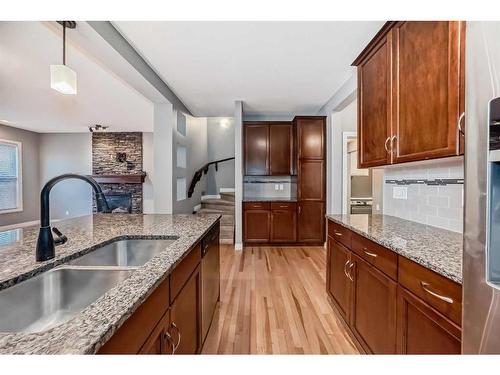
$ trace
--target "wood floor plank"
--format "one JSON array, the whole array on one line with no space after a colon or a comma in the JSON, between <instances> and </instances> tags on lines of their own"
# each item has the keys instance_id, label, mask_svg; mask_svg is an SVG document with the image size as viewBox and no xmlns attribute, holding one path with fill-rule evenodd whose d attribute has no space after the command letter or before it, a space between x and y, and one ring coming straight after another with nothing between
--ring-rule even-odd
<instances>
[{"instance_id":1,"label":"wood floor plank","mask_svg":"<svg viewBox=\"0 0 500 375\"><path fill-rule=\"evenodd\" d=\"M326 250L321 247L245 247L243 251L235 251L230 245L221 245L221 299L202 351L205 354L352 354L359 353L329 303L325 289L326 271Z\"/></svg>"}]
</instances>

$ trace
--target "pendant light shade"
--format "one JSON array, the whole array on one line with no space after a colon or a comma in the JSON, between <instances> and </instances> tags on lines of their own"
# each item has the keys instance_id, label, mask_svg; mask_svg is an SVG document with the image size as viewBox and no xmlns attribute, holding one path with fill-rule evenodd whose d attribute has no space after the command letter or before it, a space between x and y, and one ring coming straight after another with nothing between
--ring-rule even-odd
<instances>
[{"instance_id":1,"label":"pendant light shade","mask_svg":"<svg viewBox=\"0 0 500 375\"><path fill-rule=\"evenodd\" d=\"M63 94L72 95L77 95L77 80L76 73L71 69L65 65L50 65L51 81L51 88L58 91Z\"/></svg>"},{"instance_id":2,"label":"pendant light shade","mask_svg":"<svg viewBox=\"0 0 500 375\"><path fill-rule=\"evenodd\" d=\"M51 88L63 94L70 95L77 95L77 79L76 72L69 68L65 63L65 45L66 27L73 29L76 27L76 22L72 21L56 21L63 26L63 65L50 65L51 83Z\"/></svg>"}]
</instances>

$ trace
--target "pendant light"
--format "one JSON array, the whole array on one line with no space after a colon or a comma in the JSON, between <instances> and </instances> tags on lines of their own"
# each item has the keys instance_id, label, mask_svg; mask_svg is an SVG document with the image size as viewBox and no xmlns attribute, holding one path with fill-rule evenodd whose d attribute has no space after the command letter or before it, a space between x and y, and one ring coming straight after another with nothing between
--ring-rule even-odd
<instances>
[{"instance_id":1,"label":"pendant light","mask_svg":"<svg viewBox=\"0 0 500 375\"><path fill-rule=\"evenodd\" d=\"M70 95L77 95L77 81L76 72L69 68L66 64L65 54L66 50L66 44L65 40L66 36L66 28L75 29L76 27L76 21L57 21L63 28L63 65L50 65L51 81L51 88L63 94Z\"/></svg>"}]
</instances>

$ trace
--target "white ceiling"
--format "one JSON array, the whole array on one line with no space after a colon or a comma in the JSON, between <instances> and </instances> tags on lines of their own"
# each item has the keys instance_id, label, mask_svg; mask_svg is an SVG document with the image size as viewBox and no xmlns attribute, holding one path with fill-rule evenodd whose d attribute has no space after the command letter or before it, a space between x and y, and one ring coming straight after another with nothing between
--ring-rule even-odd
<instances>
[{"instance_id":1,"label":"white ceiling","mask_svg":"<svg viewBox=\"0 0 500 375\"><path fill-rule=\"evenodd\" d=\"M334 21L330 22L156 22L120 21L113 24L150 64L192 112L195 116L232 116L234 111L234 100L244 100L246 114L307 114L316 113L354 72L350 64L383 24L377 21L349 22Z\"/></svg>"},{"instance_id":2,"label":"white ceiling","mask_svg":"<svg viewBox=\"0 0 500 375\"><path fill-rule=\"evenodd\" d=\"M7 120L9 125L39 132L87 132L88 126L98 123L110 126L110 131L153 131L153 103L143 95L147 95L147 89L141 94L136 90L141 80L133 68L113 54L113 50L84 22L79 22L76 30L67 30L67 65L77 72L78 94L74 96L60 94L50 88L49 64L62 64L62 47L61 28L54 23L38 22L0 22L0 120ZM114 59L114 65L105 65L95 55L106 54L107 63ZM93 53L85 49L86 45L94 48ZM154 99L155 92L150 89L150 99ZM122 78L126 75L127 82Z\"/></svg>"}]
</instances>

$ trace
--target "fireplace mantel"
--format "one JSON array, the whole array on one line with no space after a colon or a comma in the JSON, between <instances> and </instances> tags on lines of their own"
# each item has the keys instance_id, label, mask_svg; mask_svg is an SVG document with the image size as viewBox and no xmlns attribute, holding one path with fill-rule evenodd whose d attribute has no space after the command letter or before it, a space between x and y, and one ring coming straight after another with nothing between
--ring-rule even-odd
<instances>
[{"instance_id":1,"label":"fireplace mantel","mask_svg":"<svg viewBox=\"0 0 500 375\"><path fill-rule=\"evenodd\" d=\"M146 175L146 171L141 174L117 175L92 175L92 177L97 183L102 184L140 184L144 183Z\"/></svg>"}]
</instances>

